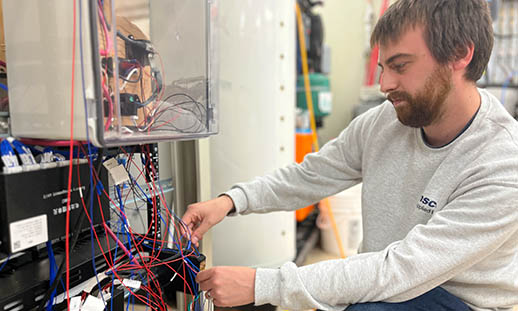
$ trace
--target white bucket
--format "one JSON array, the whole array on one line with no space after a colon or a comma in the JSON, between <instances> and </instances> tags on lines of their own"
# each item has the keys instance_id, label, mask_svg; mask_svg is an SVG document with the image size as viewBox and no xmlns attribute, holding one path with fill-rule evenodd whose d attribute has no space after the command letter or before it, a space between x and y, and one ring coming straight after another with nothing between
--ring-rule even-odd
<instances>
[{"instance_id":1,"label":"white bucket","mask_svg":"<svg viewBox=\"0 0 518 311\"><path fill-rule=\"evenodd\" d=\"M356 254L359 246L362 240L362 227L361 204L361 183L333 196L328 199L330 207L331 207L338 230L344 251L346 256ZM327 211L321 210L317 221L317 225L321 231L321 246L324 251L335 255L340 256L339 248Z\"/></svg>"}]
</instances>

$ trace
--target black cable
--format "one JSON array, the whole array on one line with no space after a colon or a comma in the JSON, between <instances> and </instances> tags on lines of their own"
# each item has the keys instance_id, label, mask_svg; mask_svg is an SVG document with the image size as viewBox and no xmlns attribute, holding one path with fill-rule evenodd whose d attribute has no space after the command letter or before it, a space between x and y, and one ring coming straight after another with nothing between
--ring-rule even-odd
<instances>
[{"instance_id":1,"label":"black cable","mask_svg":"<svg viewBox=\"0 0 518 311\"><path fill-rule=\"evenodd\" d=\"M164 101L166 102L173 97L178 96L185 96L191 100L178 103L171 103L171 106L158 113L155 117L154 125L164 128L169 128L177 131L181 133L197 133L201 130L205 128L203 125L203 119L202 119L206 112L206 108L199 102L195 100L190 96L186 94L182 93L178 93L168 96ZM170 108L180 107L184 111L190 112L190 115L194 116L195 120L199 123L194 122L192 125L182 128L176 126L170 122L163 120L159 120L162 116L169 112ZM198 111L194 111L195 108Z\"/></svg>"},{"instance_id":2,"label":"black cable","mask_svg":"<svg viewBox=\"0 0 518 311\"><path fill-rule=\"evenodd\" d=\"M123 34L118 30L117 31L117 36L127 43L129 44L140 48L143 49L148 52L152 52L153 51L148 48L149 47L150 41L141 39L135 39L131 37L128 37Z\"/></svg>"},{"instance_id":3,"label":"black cable","mask_svg":"<svg viewBox=\"0 0 518 311\"><path fill-rule=\"evenodd\" d=\"M57 273L55 278L46 293L37 309L39 311L43 311L51 295L57 287L63 274L65 267L66 260L66 256L64 256ZM75 224L75 229L71 236L72 242L70 248L70 252L73 252L75 246L76 246L81 230L83 222L86 216L86 213L82 213L78 219ZM95 167L98 176L99 176L101 168L103 156L104 156L104 148L100 148L98 152L98 156L96 160ZM87 192L87 196L86 205L88 206L90 203L90 192L93 190L90 187ZM96 184L94 184L95 189Z\"/></svg>"},{"instance_id":4,"label":"black cable","mask_svg":"<svg viewBox=\"0 0 518 311\"><path fill-rule=\"evenodd\" d=\"M200 117L199 121L201 122L204 120L201 120L201 116L205 114L207 111L204 105L197 101L192 97L189 95L185 93L177 93L170 95L163 100L163 101L168 102L168 100L174 97L178 96L182 96L186 97L190 99L190 101L188 101L177 103L172 105L172 107L181 106L188 103L193 103L196 107L198 110Z\"/></svg>"}]
</instances>

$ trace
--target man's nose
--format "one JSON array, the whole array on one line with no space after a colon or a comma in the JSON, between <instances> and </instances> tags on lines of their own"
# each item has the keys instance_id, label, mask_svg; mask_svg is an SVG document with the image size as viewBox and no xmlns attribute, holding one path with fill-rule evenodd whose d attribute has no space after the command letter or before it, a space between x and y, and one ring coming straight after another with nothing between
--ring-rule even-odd
<instances>
[{"instance_id":1,"label":"man's nose","mask_svg":"<svg viewBox=\"0 0 518 311\"><path fill-rule=\"evenodd\" d=\"M385 93L389 93L397 89L398 83L396 77L394 77L394 75L387 74L386 72L382 72L380 76L380 88L381 92Z\"/></svg>"}]
</instances>

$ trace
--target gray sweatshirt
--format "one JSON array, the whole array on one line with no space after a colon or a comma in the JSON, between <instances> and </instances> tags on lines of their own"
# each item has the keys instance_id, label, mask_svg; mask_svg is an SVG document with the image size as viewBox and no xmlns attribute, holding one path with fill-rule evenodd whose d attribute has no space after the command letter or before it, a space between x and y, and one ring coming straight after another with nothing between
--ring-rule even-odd
<instances>
[{"instance_id":1,"label":"gray sweatshirt","mask_svg":"<svg viewBox=\"0 0 518 311\"><path fill-rule=\"evenodd\" d=\"M308 155L302 164L294 164L248 182L235 185L227 194L233 199L238 214L244 214L296 209L318 201L363 181L362 199L363 241L360 254L344 259L326 261L302 267L287 263L276 269L257 269L255 285L255 305L269 303L290 309L308 309L343 310L350 304L379 301L400 302L411 299L440 286L461 299L475 310L505 310L518 302L518 124L505 110L497 99L484 90L479 90L482 100L481 107L469 127L450 144L436 149L428 146L423 139L421 130L404 126L398 121L393 107L388 101L356 118L338 137L324 146L320 152Z\"/></svg>"}]
</instances>

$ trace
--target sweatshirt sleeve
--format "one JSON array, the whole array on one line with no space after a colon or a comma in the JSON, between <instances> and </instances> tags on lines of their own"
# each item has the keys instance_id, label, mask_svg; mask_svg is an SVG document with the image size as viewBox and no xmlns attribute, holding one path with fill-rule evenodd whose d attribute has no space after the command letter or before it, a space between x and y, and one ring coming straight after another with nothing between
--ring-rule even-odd
<instances>
[{"instance_id":1,"label":"sweatshirt sleeve","mask_svg":"<svg viewBox=\"0 0 518 311\"><path fill-rule=\"evenodd\" d=\"M361 182L362 152L362 142L368 134L369 125L378 113L376 108L371 110L353 120L349 126L335 139L326 144L319 152L308 154L301 164L294 163L283 168L278 169L267 175L256 178L249 182L236 184L225 194L231 197L236 208L236 214L263 213L274 211L291 211L317 202L322 199Z\"/></svg>"},{"instance_id":2,"label":"sweatshirt sleeve","mask_svg":"<svg viewBox=\"0 0 518 311\"><path fill-rule=\"evenodd\" d=\"M453 280L467 270L476 265L480 273L491 273L491 265L498 265L498 262L482 262L497 251L504 243L518 244L518 212L515 207L518 197L518 187L516 179L516 172L512 174L502 172L479 179L475 178L461 186L455 192L451 201L425 224L415 226L404 239L391 244L382 251L361 254L342 260L332 260L298 268L292 263L286 263L278 269L257 269L255 292L255 305L270 303L289 309L307 309L314 308L330 310L342 310L351 304L376 301L397 302L406 301L425 293L449 280ZM510 169L510 166L502 166L500 170ZM516 171L516 164L513 164L512 171Z\"/></svg>"}]
</instances>

